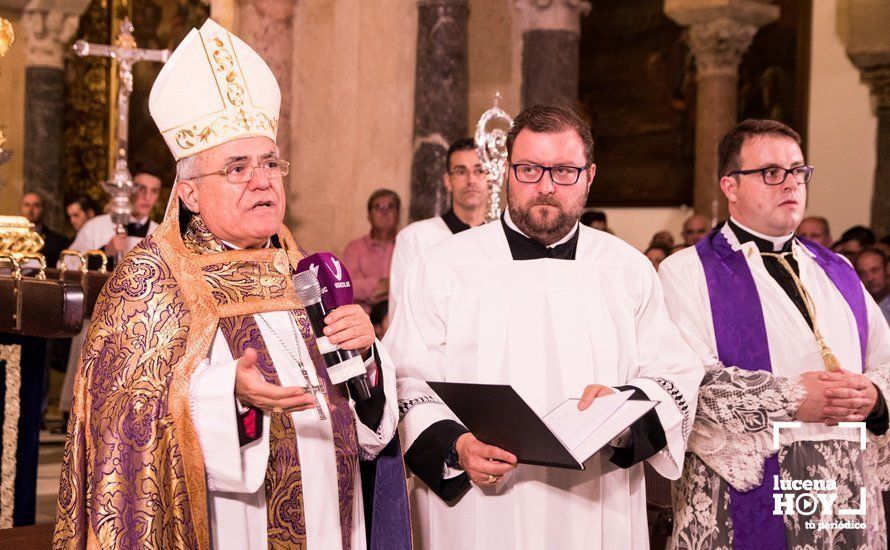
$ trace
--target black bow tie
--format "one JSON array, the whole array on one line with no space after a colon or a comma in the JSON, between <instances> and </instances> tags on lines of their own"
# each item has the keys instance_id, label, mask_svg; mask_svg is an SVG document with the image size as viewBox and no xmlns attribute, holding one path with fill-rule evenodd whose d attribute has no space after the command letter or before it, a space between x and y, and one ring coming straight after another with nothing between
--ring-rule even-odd
<instances>
[{"instance_id":1,"label":"black bow tie","mask_svg":"<svg viewBox=\"0 0 890 550\"><path fill-rule=\"evenodd\" d=\"M572 236L565 242L555 246L548 247L514 230L507 225L502 214L501 221L513 259L518 260L530 260L551 258L552 259L575 260L579 231L576 227Z\"/></svg>"}]
</instances>

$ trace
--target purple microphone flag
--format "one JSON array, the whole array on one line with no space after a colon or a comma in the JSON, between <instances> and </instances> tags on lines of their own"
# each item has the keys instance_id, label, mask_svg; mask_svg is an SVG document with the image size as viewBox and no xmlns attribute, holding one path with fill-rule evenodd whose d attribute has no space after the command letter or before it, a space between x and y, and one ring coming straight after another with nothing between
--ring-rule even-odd
<instances>
[{"instance_id":1,"label":"purple microphone flag","mask_svg":"<svg viewBox=\"0 0 890 550\"><path fill-rule=\"evenodd\" d=\"M309 270L314 272L318 280L323 304L326 311L330 311L340 306L353 303L353 289L348 271L341 261L331 253L325 252L319 252L304 258L297 264L297 273Z\"/></svg>"}]
</instances>

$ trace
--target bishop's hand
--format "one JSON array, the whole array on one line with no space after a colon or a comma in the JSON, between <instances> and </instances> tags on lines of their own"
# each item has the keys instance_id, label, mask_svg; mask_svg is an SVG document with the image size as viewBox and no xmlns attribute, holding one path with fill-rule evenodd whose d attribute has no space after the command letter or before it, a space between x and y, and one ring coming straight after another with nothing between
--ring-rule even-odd
<instances>
[{"instance_id":1,"label":"bishop's hand","mask_svg":"<svg viewBox=\"0 0 890 550\"><path fill-rule=\"evenodd\" d=\"M465 433L458 438L455 446L458 456L458 462L474 483L483 487L496 484L502 476L515 468L517 464L517 457L512 454L497 447L480 442L472 433Z\"/></svg>"},{"instance_id":2,"label":"bishop's hand","mask_svg":"<svg viewBox=\"0 0 890 550\"><path fill-rule=\"evenodd\" d=\"M296 386L284 387L267 382L257 366L258 358L257 352L251 348L247 348L244 353L238 360L236 367L235 388L235 396L242 404L270 412L292 412L315 408L315 400L312 394L307 392L305 388Z\"/></svg>"},{"instance_id":3,"label":"bishop's hand","mask_svg":"<svg viewBox=\"0 0 890 550\"><path fill-rule=\"evenodd\" d=\"M331 343L345 350L359 350L364 355L374 342L376 335L369 317L361 306L356 304L348 304L336 308L325 317L325 323L324 334Z\"/></svg>"}]
</instances>

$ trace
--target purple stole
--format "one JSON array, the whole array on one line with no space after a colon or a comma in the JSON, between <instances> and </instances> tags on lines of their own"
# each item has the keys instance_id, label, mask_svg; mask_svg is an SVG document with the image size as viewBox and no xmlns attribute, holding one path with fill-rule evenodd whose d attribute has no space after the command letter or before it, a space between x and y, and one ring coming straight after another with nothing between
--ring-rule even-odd
<instances>
[{"instance_id":1,"label":"purple stole","mask_svg":"<svg viewBox=\"0 0 890 550\"><path fill-rule=\"evenodd\" d=\"M270 455L265 484L268 525L269 547L306 548L306 535L302 493L302 472L295 433L289 413L270 413ZM354 481L358 468L358 449L353 414L341 389L332 385L311 333L311 328L304 311L298 310L293 313L312 360L313 365L305 365L309 369L314 368L332 406L330 413L335 443L335 454L338 476L338 499L343 550L351 550L351 541L353 506L363 506L355 497ZM366 517L366 522L371 522L370 550L412 548L405 470L397 434L378 456L373 501L373 517ZM252 315L221 318L220 327L234 357L239 357L248 346L257 350L259 369L268 382L281 385L259 329Z\"/></svg>"},{"instance_id":2,"label":"purple stole","mask_svg":"<svg viewBox=\"0 0 890 550\"><path fill-rule=\"evenodd\" d=\"M768 341L762 307L752 274L742 251L734 251L718 227L695 246L703 267L707 284L718 357L724 365L738 367L745 370L772 372ZM763 480L760 486L744 492L729 487L734 548L741 550L786 549L786 542L783 515L773 515L773 476L780 475L777 453L765 460ZM867 345L867 317L865 297L858 276L853 268L830 250L805 239L797 239L814 254L816 262L836 287L850 307L857 324L863 369Z\"/></svg>"}]
</instances>

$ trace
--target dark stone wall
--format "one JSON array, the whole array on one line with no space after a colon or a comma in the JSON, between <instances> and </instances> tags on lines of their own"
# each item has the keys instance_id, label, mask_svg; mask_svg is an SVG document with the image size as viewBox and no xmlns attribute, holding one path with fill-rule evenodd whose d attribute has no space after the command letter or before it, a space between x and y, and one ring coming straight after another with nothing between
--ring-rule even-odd
<instances>
[{"instance_id":1,"label":"dark stone wall","mask_svg":"<svg viewBox=\"0 0 890 550\"><path fill-rule=\"evenodd\" d=\"M445 157L450 143L467 135L468 94L467 28L468 8L466 0L426 0L418 3L418 24L414 118L414 149L412 163L409 217L412 221L437 215L448 208L447 200L442 178L446 170Z\"/></svg>"},{"instance_id":2,"label":"dark stone wall","mask_svg":"<svg viewBox=\"0 0 890 550\"><path fill-rule=\"evenodd\" d=\"M62 186L62 151L64 100L64 78L62 69L46 67L26 67L25 86L25 126L23 162L24 166L24 191L40 191L44 197L44 222L55 231L61 231L65 228Z\"/></svg>"},{"instance_id":3,"label":"dark stone wall","mask_svg":"<svg viewBox=\"0 0 890 550\"><path fill-rule=\"evenodd\" d=\"M521 103L523 109L538 104L545 104L576 108L578 99L579 43L579 34L564 30L530 30L523 34Z\"/></svg>"},{"instance_id":4,"label":"dark stone wall","mask_svg":"<svg viewBox=\"0 0 890 550\"><path fill-rule=\"evenodd\" d=\"M872 225L879 237L890 235L890 108L877 109L878 126L877 133L877 162L875 171L874 190L872 201Z\"/></svg>"}]
</instances>

